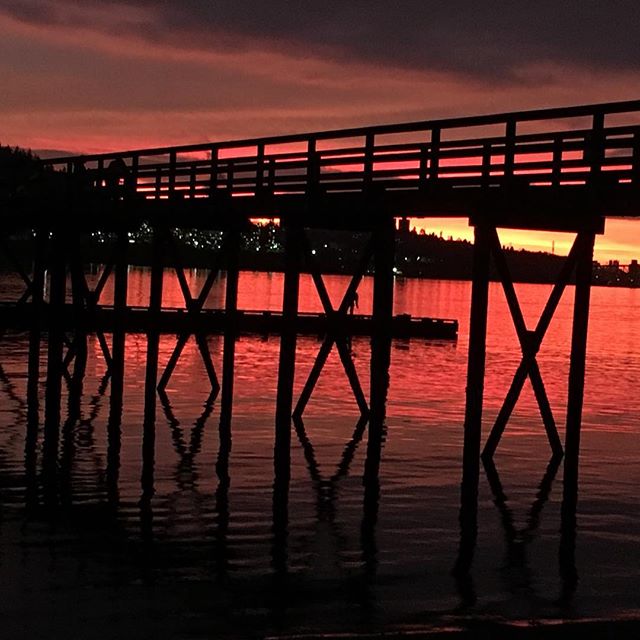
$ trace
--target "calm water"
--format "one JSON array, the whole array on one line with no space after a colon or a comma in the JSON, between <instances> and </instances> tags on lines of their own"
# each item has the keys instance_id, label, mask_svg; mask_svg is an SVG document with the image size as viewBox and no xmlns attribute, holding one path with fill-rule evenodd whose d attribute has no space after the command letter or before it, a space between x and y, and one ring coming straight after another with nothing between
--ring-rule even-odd
<instances>
[{"instance_id":1,"label":"calm water","mask_svg":"<svg viewBox=\"0 0 640 640\"><path fill-rule=\"evenodd\" d=\"M106 368L96 338L92 337L79 419L63 424L55 482L25 467L27 335L7 335L0 342L0 610L9 637L218 637L444 626L477 618L521 620L640 617L640 512L637 492L640 485L640 290L593 289L581 458L579 509L574 549L560 531L562 472L546 474L550 453L531 387L528 382L495 457L502 493L495 495L484 472L481 477L477 543L470 579L457 582L451 575L460 542L458 514L470 285L464 282L407 280L396 282L396 311L459 319L461 332L457 343L430 341L394 342L378 501L365 501L362 480L368 435L357 429L358 412L337 355L332 354L305 414L304 432L294 433L286 530L274 525L273 454L278 338L240 337L236 349L236 380L228 482L220 481L219 404L203 416L209 386L195 342L189 342L168 388L169 405L157 409L153 496L148 507L141 503L141 478L145 336L127 337L125 404L119 447L108 447L109 387L99 387ZM485 435L499 409L519 359L518 343L499 284L490 289L485 425ZM567 289L538 358L558 425L564 424L573 289ZM241 274L239 308L279 309L282 292L281 274ZM533 327L551 287L521 284L518 289L526 318ZM298 347L296 387L298 394L320 345L316 338L300 337ZM131 269L129 304L144 304L148 295L148 273ZM355 362L367 391L369 347L367 339L353 340ZM302 277L302 310L321 310L310 279ZM167 271L164 304L182 305L178 284ZM372 282L365 278L360 290L360 311L369 312ZM337 303L348 279L330 276L326 282ZM212 336L208 342L217 368L221 369L222 337ZM161 362L167 361L176 339L166 335L161 342ZM210 294L209 307L223 304L223 281ZM190 272L194 290L207 274ZM5 298L15 286L5 278Z\"/></svg>"}]
</instances>

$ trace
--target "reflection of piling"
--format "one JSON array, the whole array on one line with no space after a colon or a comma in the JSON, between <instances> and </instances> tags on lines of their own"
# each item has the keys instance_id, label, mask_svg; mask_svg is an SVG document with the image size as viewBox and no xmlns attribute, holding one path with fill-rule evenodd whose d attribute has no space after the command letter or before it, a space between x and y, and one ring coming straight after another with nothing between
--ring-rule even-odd
<instances>
[{"instance_id":1,"label":"reflection of piling","mask_svg":"<svg viewBox=\"0 0 640 640\"><path fill-rule=\"evenodd\" d=\"M577 498L579 449L584 387L588 321L594 240L594 232L581 232L578 238L580 245L577 257L574 311L568 391L564 476L564 499L569 509L574 511Z\"/></svg>"}]
</instances>

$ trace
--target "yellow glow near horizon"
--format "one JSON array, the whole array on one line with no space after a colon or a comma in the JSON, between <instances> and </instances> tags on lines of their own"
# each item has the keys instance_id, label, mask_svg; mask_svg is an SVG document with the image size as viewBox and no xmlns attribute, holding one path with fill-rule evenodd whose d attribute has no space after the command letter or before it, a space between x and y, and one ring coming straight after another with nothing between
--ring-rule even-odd
<instances>
[{"instance_id":1,"label":"yellow glow near horizon","mask_svg":"<svg viewBox=\"0 0 640 640\"><path fill-rule=\"evenodd\" d=\"M595 253L594 259L603 262L618 260L625 264L640 258L640 220L620 219L607 219L605 226L605 234L596 237ZM502 244L521 249L566 255L571 247L575 234L565 233L501 229L499 233ZM411 228L424 229L426 233L442 234L443 238L464 239L473 242L473 229L466 218L441 218L419 219L415 218L410 221Z\"/></svg>"}]
</instances>

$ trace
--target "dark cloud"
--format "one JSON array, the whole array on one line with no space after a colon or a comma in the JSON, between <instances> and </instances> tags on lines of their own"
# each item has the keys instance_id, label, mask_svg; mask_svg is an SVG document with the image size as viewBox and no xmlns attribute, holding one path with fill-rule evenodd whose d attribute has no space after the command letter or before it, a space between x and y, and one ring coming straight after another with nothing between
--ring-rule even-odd
<instances>
[{"instance_id":1,"label":"dark cloud","mask_svg":"<svg viewBox=\"0 0 640 640\"><path fill-rule=\"evenodd\" d=\"M640 4L635 0L572 0L505 1L381 0L325 1L321 3L297 3L290 0L272 0L263 2L234 0L86 0L79 2L72 0L0 0L0 9L24 21L46 24L77 24L145 38L157 44L217 51L224 50L270 49L301 57L316 56L342 61L366 62L405 69L455 72L471 76L516 80L524 67L551 62L605 70L640 70ZM109 20L97 19L91 10L100 10L104 19L106 7L110 9ZM143 19L129 15L128 8L145 11Z\"/></svg>"}]
</instances>

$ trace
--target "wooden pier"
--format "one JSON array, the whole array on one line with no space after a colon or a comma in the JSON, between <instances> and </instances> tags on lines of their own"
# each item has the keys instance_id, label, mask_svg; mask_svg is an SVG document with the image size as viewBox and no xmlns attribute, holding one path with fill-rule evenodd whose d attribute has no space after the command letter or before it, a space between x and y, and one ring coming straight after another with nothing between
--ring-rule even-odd
<instances>
[{"instance_id":1,"label":"wooden pier","mask_svg":"<svg viewBox=\"0 0 640 640\"><path fill-rule=\"evenodd\" d=\"M607 216L640 217L640 101L621 102L440 120L44 160L38 180L0 200L3 237L29 232L35 237L32 273L22 273L27 288L14 313L31 333L30 392L33 402L40 374L37 353L43 331L47 333L45 456L57 450L61 385L72 360L81 373L85 356L81 319L77 320L73 339L68 338L67 272L71 274L72 318L105 317L105 329L113 333L111 349L105 348L112 377L112 410L121 412L125 333L141 313L147 336L144 455L153 458L156 387L163 389L190 334L194 332L215 393L221 388L221 433L231 433L235 339L254 317L238 308L238 255L242 232L253 218L276 218L285 232L283 308L268 319L278 325L280 341L275 428L275 496L287 496L292 414L300 419L331 350L336 347L360 411L369 421L365 482L367 495L377 496L377 472L381 458L392 337L402 322L393 316L395 217L466 217L474 228L475 237L464 433L461 521L465 551L457 570L464 573L473 544L482 438L489 267L494 260L519 339L522 359L484 448L484 459L492 458L527 377L531 379L552 452L564 456L564 514L575 512L594 236L603 232ZM576 239L535 328L525 322L501 246L497 228L574 233ZM563 444L535 357L565 288L573 277L575 297L565 436ZM365 234L359 264L340 304L334 309L306 231L319 228ZM296 339L308 320L298 311L300 270L310 271L325 315L326 333L300 398L295 399ZM174 229L223 231L225 244L201 291L195 297L189 290L173 236ZM153 233L150 302L144 312L126 307L128 234L143 225ZM114 305L109 311L97 309L104 280L91 292L84 279L80 237L99 232L113 237ZM342 328L347 325L371 335L370 394L365 398ZM182 289L189 325L183 331L162 307L163 268L175 268ZM373 274L373 311L363 327L348 315L365 272ZM224 331L221 387L202 333L217 322ZM224 307L215 321L203 305L220 268L227 272ZM172 358L158 381L158 346L160 333L171 327L179 333ZM287 516L274 496L274 529L280 532ZM50 277L45 309L44 269ZM143 481L148 484L149 466L143 468Z\"/></svg>"}]
</instances>

